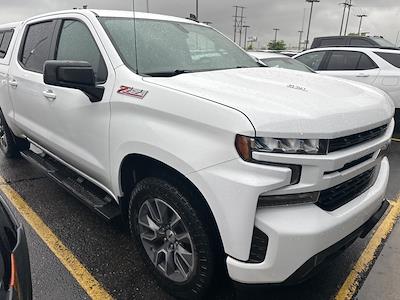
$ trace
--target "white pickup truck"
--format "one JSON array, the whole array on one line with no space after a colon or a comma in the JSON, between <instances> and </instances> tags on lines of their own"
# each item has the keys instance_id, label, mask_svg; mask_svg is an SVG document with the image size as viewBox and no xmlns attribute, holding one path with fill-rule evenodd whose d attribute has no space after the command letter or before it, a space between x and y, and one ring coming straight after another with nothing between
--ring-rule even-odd
<instances>
[{"instance_id":1,"label":"white pickup truck","mask_svg":"<svg viewBox=\"0 0 400 300\"><path fill-rule=\"evenodd\" d=\"M33 17L21 23L0 26L0 66L1 148L8 158L20 154L44 169L46 173L105 219L123 218L128 221L131 232L146 261L161 285L173 295L183 298L203 297L210 292L218 277L227 272L233 281L246 284L289 283L301 281L320 263L370 230L386 210L385 192L389 175L389 163L385 155L394 127L392 102L386 94L373 87L314 74L261 66L232 42L211 27L190 20L160 15L116 11L72 10Z\"/></svg>"}]
</instances>

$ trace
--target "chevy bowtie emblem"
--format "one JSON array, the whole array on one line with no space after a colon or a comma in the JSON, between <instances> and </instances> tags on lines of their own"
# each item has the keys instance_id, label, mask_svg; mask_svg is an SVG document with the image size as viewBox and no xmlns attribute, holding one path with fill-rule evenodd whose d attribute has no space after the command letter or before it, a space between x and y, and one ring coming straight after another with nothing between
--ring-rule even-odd
<instances>
[{"instance_id":1,"label":"chevy bowtie emblem","mask_svg":"<svg viewBox=\"0 0 400 300\"><path fill-rule=\"evenodd\" d=\"M142 99L147 95L148 91L134 88L135 87L121 86L120 87L117 92L118 93L124 95L133 97L137 98Z\"/></svg>"},{"instance_id":2,"label":"chevy bowtie emblem","mask_svg":"<svg viewBox=\"0 0 400 300\"><path fill-rule=\"evenodd\" d=\"M296 85L290 84L286 87L290 88L303 91L305 92L309 91L304 87L303 87Z\"/></svg>"}]
</instances>

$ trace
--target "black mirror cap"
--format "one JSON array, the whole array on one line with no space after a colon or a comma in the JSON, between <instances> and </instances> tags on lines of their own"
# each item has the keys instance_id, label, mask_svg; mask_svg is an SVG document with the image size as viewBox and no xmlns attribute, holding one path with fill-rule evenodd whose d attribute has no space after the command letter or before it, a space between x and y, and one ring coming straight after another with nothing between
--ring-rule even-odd
<instances>
[{"instance_id":1,"label":"black mirror cap","mask_svg":"<svg viewBox=\"0 0 400 300\"><path fill-rule=\"evenodd\" d=\"M96 79L94 71L92 67L88 62L80 61L62 61L50 60L45 62L44 67L44 83L46 84L63 87L78 89L85 93L89 98L91 102L98 102L102 100L104 92L104 87L100 87L96 86Z\"/></svg>"}]
</instances>

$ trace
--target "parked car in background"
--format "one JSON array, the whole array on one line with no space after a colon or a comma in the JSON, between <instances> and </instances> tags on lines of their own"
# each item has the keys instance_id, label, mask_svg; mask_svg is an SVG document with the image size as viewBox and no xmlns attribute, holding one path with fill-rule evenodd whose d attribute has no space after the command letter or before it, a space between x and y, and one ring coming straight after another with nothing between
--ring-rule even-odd
<instances>
[{"instance_id":1,"label":"parked car in background","mask_svg":"<svg viewBox=\"0 0 400 300\"><path fill-rule=\"evenodd\" d=\"M23 227L15 218L2 195L0 195L0 299L11 300L28 300L32 299L32 290L30 266L29 257L26 239Z\"/></svg>"},{"instance_id":2,"label":"parked car in background","mask_svg":"<svg viewBox=\"0 0 400 300\"><path fill-rule=\"evenodd\" d=\"M380 48L399 49L397 46L380 36L327 36L325 37L318 37L314 39L310 49L329 47L361 47L376 48Z\"/></svg>"},{"instance_id":3,"label":"parked car in background","mask_svg":"<svg viewBox=\"0 0 400 300\"><path fill-rule=\"evenodd\" d=\"M400 50L382 49L378 48L336 47L330 48L322 48L309 50L295 56L295 59L305 64L320 74L344 78L372 85L386 92L392 99L396 108L396 121L400 120ZM396 131L399 131L400 122L396 123Z\"/></svg>"},{"instance_id":4,"label":"parked car in background","mask_svg":"<svg viewBox=\"0 0 400 300\"><path fill-rule=\"evenodd\" d=\"M306 65L283 54L259 51L255 51L251 52L248 52L250 55L256 58L262 62L269 67L274 67L294 70L308 72L314 72L313 70Z\"/></svg>"}]
</instances>

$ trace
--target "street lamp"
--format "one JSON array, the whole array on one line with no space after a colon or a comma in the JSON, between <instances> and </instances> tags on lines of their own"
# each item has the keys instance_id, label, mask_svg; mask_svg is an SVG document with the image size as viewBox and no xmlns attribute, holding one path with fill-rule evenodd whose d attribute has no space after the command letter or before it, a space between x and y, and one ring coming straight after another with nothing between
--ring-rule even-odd
<instances>
[{"instance_id":1,"label":"street lamp","mask_svg":"<svg viewBox=\"0 0 400 300\"><path fill-rule=\"evenodd\" d=\"M360 14L356 16L360 18L359 28L358 31L358 35L360 35L361 31L361 27L363 18L368 16L365 14Z\"/></svg>"},{"instance_id":2,"label":"street lamp","mask_svg":"<svg viewBox=\"0 0 400 300\"><path fill-rule=\"evenodd\" d=\"M248 28L250 28L250 26L248 25L243 25L243 27L245 30L244 45L244 49L247 50L247 36Z\"/></svg>"},{"instance_id":3,"label":"street lamp","mask_svg":"<svg viewBox=\"0 0 400 300\"><path fill-rule=\"evenodd\" d=\"M278 32L280 29L278 28L273 28L273 31L275 31L275 37L274 42L276 45Z\"/></svg>"},{"instance_id":4,"label":"street lamp","mask_svg":"<svg viewBox=\"0 0 400 300\"><path fill-rule=\"evenodd\" d=\"M311 5L309 21L307 33L306 44L305 48L307 51L308 47L309 41L309 36L311 24L312 15L314 3L317 3L321 1L319 0L306 0L307 3L308 1Z\"/></svg>"}]
</instances>

